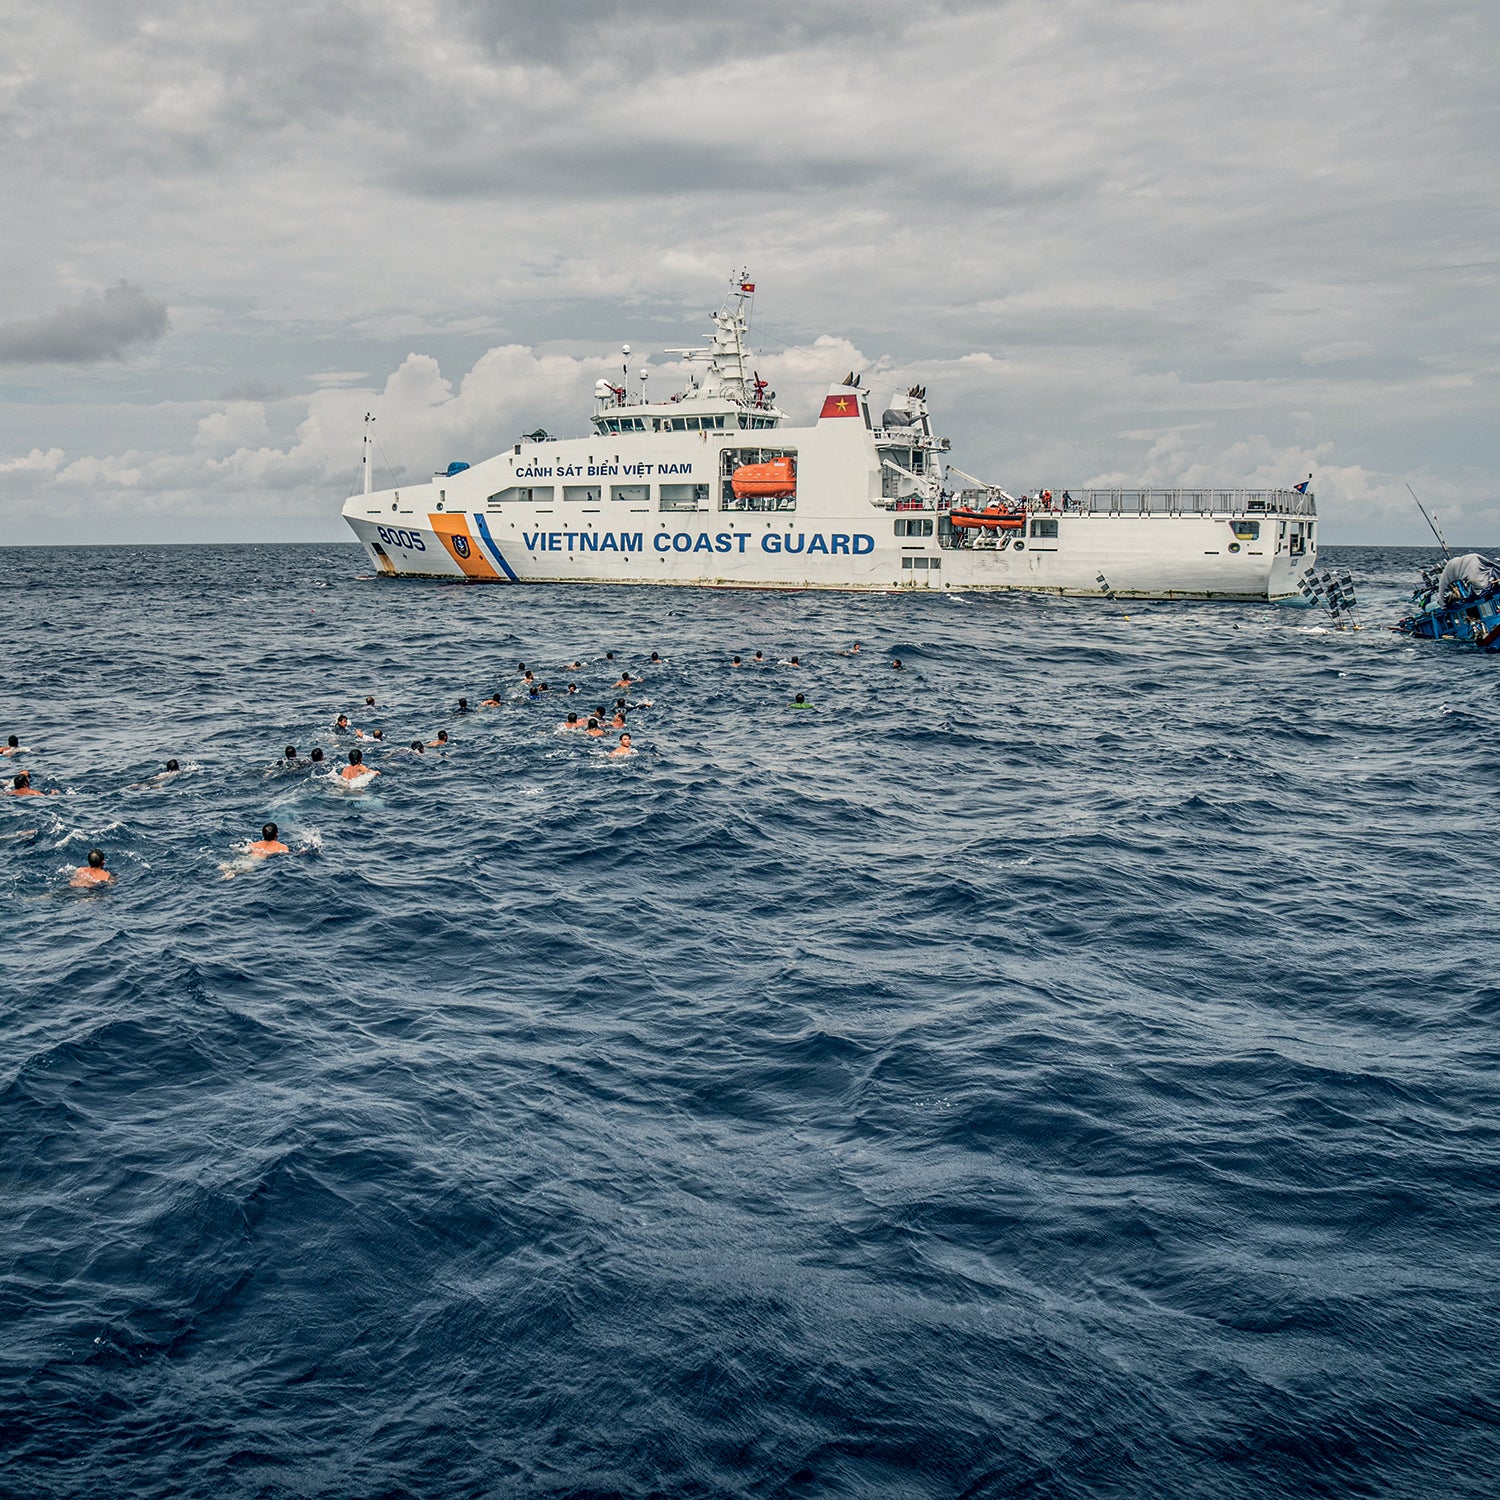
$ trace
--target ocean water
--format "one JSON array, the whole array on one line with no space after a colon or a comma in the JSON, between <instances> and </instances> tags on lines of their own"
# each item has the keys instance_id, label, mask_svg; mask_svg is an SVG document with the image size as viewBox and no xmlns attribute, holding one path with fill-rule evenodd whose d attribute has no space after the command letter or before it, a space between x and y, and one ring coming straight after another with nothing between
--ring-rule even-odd
<instances>
[{"instance_id":1,"label":"ocean water","mask_svg":"<svg viewBox=\"0 0 1500 1500\"><path fill-rule=\"evenodd\" d=\"M952 1496L1492 1496L1500 1491L1500 1107L1494 863L1498 660L1389 633L1421 552L1348 548L1369 628L1340 635L1307 610L948 595L871 596L622 589L478 588L370 581L354 546L11 550L0 554L0 725L49 797L0 801L0 1495L21 1497ZM593 704L630 670L634 758L557 731L566 701L455 715L456 697L515 696L518 662ZM268 768L287 742L341 756L337 713L386 732L372 789ZM79 893L67 878L93 844L105 849L116 886ZM268 818L296 853L236 871ZM452 748L415 757L393 748L443 727Z\"/></svg>"}]
</instances>

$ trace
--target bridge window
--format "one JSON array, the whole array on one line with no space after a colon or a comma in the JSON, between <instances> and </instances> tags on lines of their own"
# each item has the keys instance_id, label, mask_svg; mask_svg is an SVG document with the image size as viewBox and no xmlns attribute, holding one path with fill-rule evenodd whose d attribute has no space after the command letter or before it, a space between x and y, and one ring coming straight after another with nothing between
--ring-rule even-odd
<instances>
[{"instance_id":1,"label":"bridge window","mask_svg":"<svg viewBox=\"0 0 1500 1500\"><path fill-rule=\"evenodd\" d=\"M934 523L932 519L899 519L894 522L894 533L897 537L908 536L932 536L934 529Z\"/></svg>"},{"instance_id":2,"label":"bridge window","mask_svg":"<svg viewBox=\"0 0 1500 1500\"><path fill-rule=\"evenodd\" d=\"M588 503L599 504L601 499L601 487L590 485L564 485L563 496L566 502Z\"/></svg>"},{"instance_id":3,"label":"bridge window","mask_svg":"<svg viewBox=\"0 0 1500 1500\"><path fill-rule=\"evenodd\" d=\"M650 486L646 484L611 485L611 501L632 503L638 505L645 505L649 503L650 493Z\"/></svg>"}]
</instances>

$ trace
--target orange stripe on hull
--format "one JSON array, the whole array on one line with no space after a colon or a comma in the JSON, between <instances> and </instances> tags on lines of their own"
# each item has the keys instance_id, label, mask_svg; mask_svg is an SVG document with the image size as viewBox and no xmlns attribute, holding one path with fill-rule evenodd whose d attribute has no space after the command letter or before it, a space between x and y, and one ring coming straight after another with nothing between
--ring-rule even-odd
<instances>
[{"instance_id":1,"label":"orange stripe on hull","mask_svg":"<svg viewBox=\"0 0 1500 1500\"><path fill-rule=\"evenodd\" d=\"M499 576L496 570L485 560L479 542L470 532L465 517L459 513L440 513L429 513L430 524L452 559L468 578L479 580L496 580Z\"/></svg>"}]
</instances>

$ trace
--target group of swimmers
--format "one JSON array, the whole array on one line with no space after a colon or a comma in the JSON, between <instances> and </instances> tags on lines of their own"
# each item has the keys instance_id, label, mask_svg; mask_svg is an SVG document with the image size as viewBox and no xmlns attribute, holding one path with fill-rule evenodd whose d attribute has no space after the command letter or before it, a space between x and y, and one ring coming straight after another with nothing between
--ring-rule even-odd
<instances>
[{"instance_id":1,"label":"group of swimmers","mask_svg":"<svg viewBox=\"0 0 1500 1500\"><path fill-rule=\"evenodd\" d=\"M572 710L558 726L560 731L576 732L590 738L602 738L611 730L619 732L617 742L608 752L611 758L627 757L636 753L626 719L627 710L654 706L649 698L631 702L624 696L617 697L612 711L599 703L586 716ZM89 849L86 863L73 873L70 884L81 889L113 884L102 849ZM280 838L278 824L269 821L262 826L261 838L246 845L245 853L253 862L293 852ZM361 748L351 747L338 779L362 789L383 773L366 763ZM327 763L324 749L315 746L307 758L301 758L295 745L288 745L273 770L287 770L317 767ZM523 663L517 663L524 703L538 704L552 691ZM15 773L5 793L14 797L58 796L56 789L41 790L33 786L29 771ZM338 714L332 732L384 745L384 731L378 728L367 731L354 727L345 713ZM407 749L417 755L450 747L449 731L440 728L431 740L413 739ZM169 759L163 771L136 787L158 787L181 772L177 759ZM627 695L643 684L624 669L613 686ZM26 752L16 734L10 734L0 756L12 758ZM477 706L482 710L501 707L506 701L500 688ZM794 709L812 709L804 693L798 691L788 706ZM468 698L459 697L455 711L460 714L472 712ZM861 653L858 641L839 655L853 658ZM577 682L569 681L562 696L572 697L578 694ZM755 652L750 665L769 665L762 651ZM665 666L658 652L651 652L650 667ZM796 669L801 667L799 656L777 664ZM742 668L747 664L736 654L730 668ZM373 694L365 697L366 709L377 707ZM235 867L225 866L226 880L239 872ZM566 670L582 671L582 662L573 661ZM899 657L890 663L893 670L904 670ZM613 662L616 654L609 650L605 661Z\"/></svg>"}]
</instances>

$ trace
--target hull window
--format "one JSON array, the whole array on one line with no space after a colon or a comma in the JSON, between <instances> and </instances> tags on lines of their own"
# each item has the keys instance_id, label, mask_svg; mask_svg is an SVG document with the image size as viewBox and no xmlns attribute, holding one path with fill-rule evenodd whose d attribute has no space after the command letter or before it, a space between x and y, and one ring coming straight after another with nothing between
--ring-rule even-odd
<instances>
[{"instance_id":1,"label":"hull window","mask_svg":"<svg viewBox=\"0 0 1500 1500\"><path fill-rule=\"evenodd\" d=\"M1030 525L1030 535L1033 539L1042 538L1056 539L1058 535L1058 523L1056 519L1036 517L1032 519Z\"/></svg>"},{"instance_id":2,"label":"hull window","mask_svg":"<svg viewBox=\"0 0 1500 1500\"><path fill-rule=\"evenodd\" d=\"M552 504L555 496L555 486L512 486L489 496L487 503L494 504L525 503Z\"/></svg>"},{"instance_id":3,"label":"hull window","mask_svg":"<svg viewBox=\"0 0 1500 1500\"><path fill-rule=\"evenodd\" d=\"M932 536L934 532L934 523L933 519L912 518L914 519L899 519L894 522L894 535L898 537L908 536L917 537L925 537Z\"/></svg>"},{"instance_id":4,"label":"hull window","mask_svg":"<svg viewBox=\"0 0 1500 1500\"><path fill-rule=\"evenodd\" d=\"M650 497L650 486L645 484L611 485L611 500L618 502L625 502L641 505L648 504Z\"/></svg>"},{"instance_id":5,"label":"hull window","mask_svg":"<svg viewBox=\"0 0 1500 1500\"><path fill-rule=\"evenodd\" d=\"M706 484L676 483L664 483L659 486L659 507L662 512L677 511L695 512L708 509L710 486Z\"/></svg>"},{"instance_id":6,"label":"hull window","mask_svg":"<svg viewBox=\"0 0 1500 1500\"><path fill-rule=\"evenodd\" d=\"M601 499L601 487L586 485L570 485L563 488L564 501L570 502L599 504Z\"/></svg>"}]
</instances>

